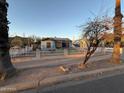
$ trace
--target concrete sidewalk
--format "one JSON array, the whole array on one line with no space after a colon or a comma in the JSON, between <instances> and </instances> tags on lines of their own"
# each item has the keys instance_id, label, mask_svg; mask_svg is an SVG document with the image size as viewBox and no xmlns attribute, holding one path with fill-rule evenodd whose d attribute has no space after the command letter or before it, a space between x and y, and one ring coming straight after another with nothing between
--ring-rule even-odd
<instances>
[{"instance_id":1,"label":"concrete sidewalk","mask_svg":"<svg viewBox=\"0 0 124 93\"><path fill-rule=\"evenodd\" d=\"M39 67L44 67L42 68L47 67L54 67L64 65L74 64L81 63L80 61L76 61L80 58L82 57L72 58L74 57L60 57L56 59L56 58L57 57L53 58L50 60L45 60L46 58L43 60L38 60L27 62L23 63L25 62L14 64L14 66L18 69L27 69ZM111 57L111 54L107 55L109 54L102 56L92 56L89 60L88 62L100 61L101 60L106 59ZM83 58L82 59L83 61Z\"/></svg>"}]
</instances>

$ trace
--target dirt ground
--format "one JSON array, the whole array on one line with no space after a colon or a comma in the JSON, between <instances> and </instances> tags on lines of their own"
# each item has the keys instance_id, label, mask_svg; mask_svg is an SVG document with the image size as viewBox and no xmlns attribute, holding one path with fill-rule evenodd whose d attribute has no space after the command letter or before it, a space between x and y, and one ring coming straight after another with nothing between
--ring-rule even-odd
<instances>
[{"instance_id":1,"label":"dirt ground","mask_svg":"<svg viewBox=\"0 0 124 93\"><path fill-rule=\"evenodd\" d=\"M81 64L82 60L79 56L78 58L79 59L75 61L78 61L79 61L78 64L76 62L74 63L76 64L73 64L69 65L71 64L64 65L68 68L71 68L67 73L63 72L60 68L60 66L53 67L41 68L41 67L30 69L17 70L17 74L15 76L4 81L1 81L0 86L3 86L16 83L21 82L29 81L40 80L42 79L43 81L44 78L56 76L60 75L71 74L81 72L85 72L94 70L103 68L107 68L119 65L121 65L124 63L116 64L110 62L110 58L104 59L105 60L96 61L92 61L91 59L90 63L89 61L86 68L82 69L80 69L77 67L80 62ZM104 55L96 55L96 57L101 57ZM75 56L76 58L78 57L76 56Z\"/></svg>"}]
</instances>

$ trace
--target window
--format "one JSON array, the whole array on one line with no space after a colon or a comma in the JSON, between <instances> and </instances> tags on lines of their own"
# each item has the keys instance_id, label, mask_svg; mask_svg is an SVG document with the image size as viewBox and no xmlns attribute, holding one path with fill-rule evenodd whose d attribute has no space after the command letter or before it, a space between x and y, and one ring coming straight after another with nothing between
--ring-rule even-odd
<instances>
[{"instance_id":1,"label":"window","mask_svg":"<svg viewBox=\"0 0 124 93\"><path fill-rule=\"evenodd\" d=\"M47 48L51 48L51 42L47 42Z\"/></svg>"}]
</instances>

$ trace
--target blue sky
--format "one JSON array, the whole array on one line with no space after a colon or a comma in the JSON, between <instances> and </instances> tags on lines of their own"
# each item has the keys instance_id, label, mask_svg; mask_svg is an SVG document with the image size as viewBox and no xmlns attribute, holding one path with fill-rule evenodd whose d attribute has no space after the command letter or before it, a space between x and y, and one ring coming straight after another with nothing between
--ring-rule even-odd
<instances>
[{"instance_id":1,"label":"blue sky","mask_svg":"<svg viewBox=\"0 0 124 93\"><path fill-rule=\"evenodd\" d=\"M114 14L115 0L8 0L9 4L8 16L9 20L12 23L8 26L10 27L9 34L10 36L19 35L24 36L22 35L28 36L35 35L41 37L68 37L71 39L72 39L74 35L75 39L78 39L81 33L80 29L77 27L88 21L88 18L92 18L98 15L100 16L108 12L108 13L110 16L114 16ZM124 14L124 9L122 6L122 11ZM124 0L122 0L122 5L124 2Z\"/></svg>"}]
</instances>

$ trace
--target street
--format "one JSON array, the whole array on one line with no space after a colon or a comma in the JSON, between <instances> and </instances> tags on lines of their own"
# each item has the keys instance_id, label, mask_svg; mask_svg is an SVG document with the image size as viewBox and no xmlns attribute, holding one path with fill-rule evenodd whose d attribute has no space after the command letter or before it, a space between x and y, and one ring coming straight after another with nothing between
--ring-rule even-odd
<instances>
[{"instance_id":1,"label":"street","mask_svg":"<svg viewBox=\"0 0 124 93\"><path fill-rule=\"evenodd\" d=\"M44 91L38 93L40 93L124 93L124 74L120 74L122 75L111 76L113 77L108 77L101 79L90 81L89 82L85 82L85 83L81 81L80 82L76 82L76 83L74 82L69 83L71 84L65 84L53 87L54 88L47 89L47 92L46 90L43 92Z\"/></svg>"}]
</instances>

